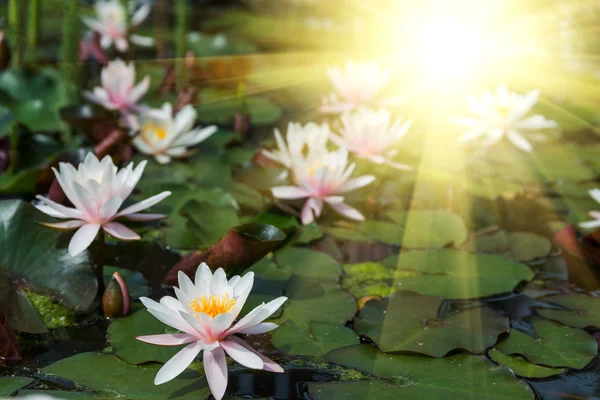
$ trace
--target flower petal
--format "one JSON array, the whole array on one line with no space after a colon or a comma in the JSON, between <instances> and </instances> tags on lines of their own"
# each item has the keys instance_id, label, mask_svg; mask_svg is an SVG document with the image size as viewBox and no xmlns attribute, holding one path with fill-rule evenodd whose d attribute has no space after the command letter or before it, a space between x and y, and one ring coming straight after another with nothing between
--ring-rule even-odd
<instances>
[{"instance_id":1,"label":"flower petal","mask_svg":"<svg viewBox=\"0 0 600 400\"><path fill-rule=\"evenodd\" d=\"M240 346L245 348L249 351L255 354L260 357L263 362L263 370L271 372L280 373L284 372L283 368L273 361L260 353L239 338L234 336L230 336L227 341L233 341L237 342Z\"/></svg>"},{"instance_id":2,"label":"flower petal","mask_svg":"<svg viewBox=\"0 0 600 400\"><path fill-rule=\"evenodd\" d=\"M579 223L579 227L583 228L588 229L600 228L600 220L595 219L593 220Z\"/></svg>"},{"instance_id":3,"label":"flower petal","mask_svg":"<svg viewBox=\"0 0 600 400\"><path fill-rule=\"evenodd\" d=\"M260 334L264 333L269 332L277 328L278 326L277 324L269 322L265 322L243 329L237 331L237 333L248 334Z\"/></svg>"},{"instance_id":4,"label":"flower petal","mask_svg":"<svg viewBox=\"0 0 600 400\"><path fill-rule=\"evenodd\" d=\"M245 347L241 346L236 340L230 340L234 338L233 335L226 340L220 342L221 346L231 358L240 364L248 368L257 369L262 369L264 365L260 357L253 353L248 351Z\"/></svg>"},{"instance_id":5,"label":"flower petal","mask_svg":"<svg viewBox=\"0 0 600 400\"><path fill-rule=\"evenodd\" d=\"M116 216L125 216L131 214L137 213L156 204L165 198L172 194L170 191L166 191L151 197L133 205L126 208L119 212Z\"/></svg>"},{"instance_id":6,"label":"flower petal","mask_svg":"<svg viewBox=\"0 0 600 400\"><path fill-rule=\"evenodd\" d=\"M61 230L73 230L78 228L85 224L87 222L80 220L69 220L71 221L67 221L56 223L45 223L41 222L38 224L51 228Z\"/></svg>"},{"instance_id":7,"label":"flower petal","mask_svg":"<svg viewBox=\"0 0 600 400\"><path fill-rule=\"evenodd\" d=\"M261 305L257 307L244 316L240 321L227 332L228 336L239 331L252 327L261 323L266 319L270 317L273 313L279 309L288 298L284 296L275 299L266 304Z\"/></svg>"},{"instance_id":8,"label":"flower petal","mask_svg":"<svg viewBox=\"0 0 600 400\"><path fill-rule=\"evenodd\" d=\"M216 400L221 400L225 393L227 386L228 379L227 370L227 364L224 350L220 347L219 347L211 351L204 351L203 360L206 377L211 391Z\"/></svg>"},{"instance_id":9,"label":"flower petal","mask_svg":"<svg viewBox=\"0 0 600 400\"><path fill-rule=\"evenodd\" d=\"M76 232L71 239L68 248L69 254L73 257L79 254L88 248L95 238L100 228L100 224L86 224L81 227Z\"/></svg>"},{"instance_id":10,"label":"flower petal","mask_svg":"<svg viewBox=\"0 0 600 400\"><path fill-rule=\"evenodd\" d=\"M600 189L593 189L588 191L589 195L596 201L600 203Z\"/></svg>"},{"instance_id":11,"label":"flower petal","mask_svg":"<svg viewBox=\"0 0 600 400\"><path fill-rule=\"evenodd\" d=\"M369 175L359 177L355 178L349 180L337 189L336 193L345 193L365 186L371 183L375 180L375 176Z\"/></svg>"},{"instance_id":12,"label":"flower petal","mask_svg":"<svg viewBox=\"0 0 600 400\"><path fill-rule=\"evenodd\" d=\"M284 199L298 199L305 198L311 196L311 193L304 189L298 187L292 186L279 186L271 188L271 192L275 198Z\"/></svg>"},{"instance_id":13,"label":"flower petal","mask_svg":"<svg viewBox=\"0 0 600 400\"><path fill-rule=\"evenodd\" d=\"M153 316L163 323L188 334L195 336L199 333L187 322L183 319L181 315L164 304L159 303L151 299L144 297L140 297L140 299L144 305Z\"/></svg>"},{"instance_id":14,"label":"flower petal","mask_svg":"<svg viewBox=\"0 0 600 400\"><path fill-rule=\"evenodd\" d=\"M183 344L190 343L198 340L198 338L188 334L184 333L177 334L162 334L142 336L137 336L135 339L146 343L163 346L177 346Z\"/></svg>"},{"instance_id":15,"label":"flower petal","mask_svg":"<svg viewBox=\"0 0 600 400\"><path fill-rule=\"evenodd\" d=\"M62 205L44 197L40 195L37 195L36 198L42 202L46 206L54 210L55 214L53 215L48 213L48 215L54 216L55 215L65 215L58 218L68 218L81 219L83 218L83 214L80 210L72 208L66 207ZM46 208L41 209L38 207L42 212L46 212Z\"/></svg>"},{"instance_id":16,"label":"flower petal","mask_svg":"<svg viewBox=\"0 0 600 400\"><path fill-rule=\"evenodd\" d=\"M529 152L533 149L532 145L517 131L513 130L509 130L507 133L507 137L515 146L524 151Z\"/></svg>"},{"instance_id":17,"label":"flower petal","mask_svg":"<svg viewBox=\"0 0 600 400\"><path fill-rule=\"evenodd\" d=\"M354 220L363 221L364 217L359 211L345 203L333 204L329 203L331 207L338 213L346 217Z\"/></svg>"},{"instance_id":18,"label":"flower petal","mask_svg":"<svg viewBox=\"0 0 600 400\"><path fill-rule=\"evenodd\" d=\"M111 236L120 240L125 241L134 241L142 239L138 234L122 224L117 222L110 222L102 226L104 231L108 233Z\"/></svg>"},{"instance_id":19,"label":"flower petal","mask_svg":"<svg viewBox=\"0 0 600 400\"><path fill-rule=\"evenodd\" d=\"M167 215L161 214L152 214L136 213L134 214L130 214L123 217L131 221L140 222L144 222L158 220L167 218Z\"/></svg>"},{"instance_id":20,"label":"flower petal","mask_svg":"<svg viewBox=\"0 0 600 400\"><path fill-rule=\"evenodd\" d=\"M123 200L118 196L116 196L111 198L102 205L99 212L100 217L103 221L107 221L111 219L115 215L122 204Z\"/></svg>"},{"instance_id":21,"label":"flower petal","mask_svg":"<svg viewBox=\"0 0 600 400\"><path fill-rule=\"evenodd\" d=\"M202 349L201 343L195 342L185 347L172 357L158 372L155 378L154 383L156 386L167 382L173 379L179 375L191 364Z\"/></svg>"}]
</instances>

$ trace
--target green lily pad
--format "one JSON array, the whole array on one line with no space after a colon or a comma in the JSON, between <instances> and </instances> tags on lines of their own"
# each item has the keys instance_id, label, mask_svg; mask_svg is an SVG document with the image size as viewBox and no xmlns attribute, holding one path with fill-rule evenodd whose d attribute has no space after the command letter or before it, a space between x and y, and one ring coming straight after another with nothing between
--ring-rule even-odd
<instances>
[{"instance_id":1,"label":"green lily pad","mask_svg":"<svg viewBox=\"0 0 600 400\"><path fill-rule=\"evenodd\" d=\"M11 111L7 108L3 106L0 106L0 139L6 136L11 126L15 119Z\"/></svg>"},{"instance_id":2,"label":"green lily pad","mask_svg":"<svg viewBox=\"0 0 600 400\"><path fill-rule=\"evenodd\" d=\"M158 346L142 342L135 339L136 336L170 333L177 333L178 331L166 325L158 320L144 308L130 314L126 318L115 319L108 328L108 342L112 346L114 354L131 364L140 364L152 361L165 363L180 350L182 346Z\"/></svg>"},{"instance_id":3,"label":"green lily pad","mask_svg":"<svg viewBox=\"0 0 600 400\"><path fill-rule=\"evenodd\" d=\"M528 232L516 232L508 233L502 230L498 230L484 235L472 235L464 245L464 248L470 251L502 255L513 258L519 261L526 262L545 257L549 254L552 246L551 242L543 236Z\"/></svg>"},{"instance_id":4,"label":"green lily pad","mask_svg":"<svg viewBox=\"0 0 600 400\"><path fill-rule=\"evenodd\" d=\"M358 224L357 228L358 232L364 234L367 238L387 244L392 245L398 245L402 244L404 233L404 228L400 225L393 223L382 221L370 220Z\"/></svg>"},{"instance_id":5,"label":"green lily pad","mask_svg":"<svg viewBox=\"0 0 600 400\"><path fill-rule=\"evenodd\" d=\"M309 332L288 321L275 330L272 336L273 345L283 352L290 355L321 356L337 348L359 344L359 340L356 334L350 329L342 325L318 322L311 322L309 326Z\"/></svg>"},{"instance_id":6,"label":"green lily pad","mask_svg":"<svg viewBox=\"0 0 600 400\"><path fill-rule=\"evenodd\" d=\"M69 237L51 229L38 225L35 221L48 221L47 217L28 203L14 200L0 201L0 219L5 223L0 226L0 273L17 286L25 285L30 291L37 291L54 298L71 308L85 310L90 306L96 295L97 283L86 252L72 258L66 249ZM15 297L4 292L0 300L0 307L6 312L13 327L18 330L28 329L19 321L31 312L31 308L22 299L16 302Z\"/></svg>"},{"instance_id":7,"label":"green lily pad","mask_svg":"<svg viewBox=\"0 0 600 400\"><path fill-rule=\"evenodd\" d=\"M307 244L322 238L323 236L323 232L318 224L314 223L310 223L312 224L305 225L301 227L300 235L296 238L295 242L302 244Z\"/></svg>"},{"instance_id":8,"label":"green lily pad","mask_svg":"<svg viewBox=\"0 0 600 400\"><path fill-rule=\"evenodd\" d=\"M211 57L228 55L247 54L258 52L258 49L255 44L249 41L228 36L221 34L212 35L195 31L189 33L187 38L188 44L197 57Z\"/></svg>"},{"instance_id":9,"label":"green lily pad","mask_svg":"<svg viewBox=\"0 0 600 400\"><path fill-rule=\"evenodd\" d=\"M370 238L364 233L356 230L345 228L327 227L324 232L338 239L348 241L369 242Z\"/></svg>"},{"instance_id":10,"label":"green lily pad","mask_svg":"<svg viewBox=\"0 0 600 400\"><path fill-rule=\"evenodd\" d=\"M13 377L0 377L0 396L7 397L23 387L24 387L33 382L33 378L15 376Z\"/></svg>"},{"instance_id":11,"label":"green lily pad","mask_svg":"<svg viewBox=\"0 0 600 400\"><path fill-rule=\"evenodd\" d=\"M306 278L311 278L326 281L332 281L337 282L341 273L341 265L334 259L330 256L324 253L301 248L292 247L288 247L276 253L276 261L281 268L289 268L295 275Z\"/></svg>"},{"instance_id":12,"label":"green lily pad","mask_svg":"<svg viewBox=\"0 0 600 400\"><path fill-rule=\"evenodd\" d=\"M443 249L435 251L419 251L401 252L399 256L390 257L384 261L385 265L391 268L395 268L394 276L395 288L403 290L411 290L421 294L439 296L454 299L462 299L482 297L505 292L511 292L520 282L531 280L534 274L528 267L508 258L485 254L474 254L464 251Z\"/></svg>"},{"instance_id":13,"label":"green lily pad","mask_svg":"<svg viewBox=\"0 0 600 400\"><path fill-rule=\"evenodd\" d=\"M129 364L115 356L92 353L83 353L61 360L40 371L50 379L54 377L68 380L74 382L78 388L91 389L107 395L134 400L167 399L186 399L190 398L203 399L210 393L207 383L202 373L197 372L199 362L193 370L189 368L176 378L164 384L154 385L154 379L161 365L151 364L137 366Z\"/></svg>"},{"instance_id":14,"label":"green lily pad","mask_svg":"<svg viewBox=\"0 0 600 400\"><path fill-rule=\"evenodd\" d=\"M520 354L530 362L551 367L564 367L580 369L586 366L597 354L598 348L596 340L586 332L582 330L565 326L554 322L539 318L534 318L533 325L537 338L515 329L512 330L507 340L497 345L497 349L507 355Z\"/></svg>"},{"instance_id":15,"label":"green lily pad","mask_svg":"<svg viewBox=\"0 0 600 400\"><path fill-rule=\"evenodd\" d=\"M567 308L567 310L543 309L538 309L538 314L545 318L556 321L568 326L580 328L593 327L600 328L600 298L596 298L583 294L568 294L548 297L541 299L547 302L556 304Z\"/></svg>"},{"instance_id":16,"label":"green lily pad","mask_svg":"<svg viewBox=\"0 0 600 400\"><path fill-rule=\"evenodd\" d=\"M392 399L465 400L480 399L503 400L507 399L534 400L534 394L527 384L516 379L509 369L495 366L484 357L460 354L438 359L406 354L386 354L369 345L357 345L336 350L326 355L326 360L372 374L383 379L364 381L321 383L309 383L309 391L312 397L317 400L325 399L330 400Z\"/></svg>"},{"instance_id":17,"label":"green lily pad","mask_svg":"<svg viewBox=\"0 0 600 400\"><path fill-rule=\"evenodd\" d=\"M495 362L501 365L503 365L511 369L515 374L515 375L527 378L533 378L538 379L545 378L561 374L565 371L563 368L554 368L533 364L519 356L509 356L494 348L488 352L489 357Z\"/></svg>"},{"instance_id":18,"label":"green lily pad","mask_svg":"<svg viewBox=\"0 0 600 400\"><path fill-rule=\"evenodd\" d=\"M204 92L200 92L200 97L204 100L197 108L199 121L206 124L212 123L219 124L225 124L232 123L235 114L241 111L242 105L241 97L233 97L229 96L221 98L217 97L203 97ZM275 123L281 117L282 111L279 107L263 97L255 96L248 96L245 101L249 112L252 125L267 125Z\"/></svg>"},{"instance_id":19,"label":"green lily pad","mask_svg":"<svg viewBox=\"0 0 600 400\"><path fill-rule=\"evenodd\" d=\"M180 209L180 213L189 218L188 227L190 227L198 240L197 248L207 247L216 242L227 233L229 229L239 224L239 220L235 209L231 207L218 207L206 202L190 201Z\"/></svg>"},{"instance_id":20,"label":"green lily pad","mask_svg":"<svg viewBox=\"0 0 600 400\"><path fill-rule=\"evenodd\" d=\"M399 292L384 300L372 300L366 303L354 321L354 328L357 333L370 337L383 352L410 351L429 355L433 357L442 357L454 349L463 349L479 355L496 343L498 336L509 330L508 320L486 306L467 309L461 312L438 318L439 309L444 299L440 297L424 296L410 292Z\"/></svg>"},{"instance_id":21,"label":"green lily pad","mask_svg":"<svg viewBox=\"0 0 600 400\"><path fill-rule=\"evenodd\" d=\"M433 249L447 247L450 243L457 247L467 239L467 229L461 217L451 211L441 210L412 210L408 212L389 212L388 215L393 221L404 226L404 235L402 239L402 243L403 247L412 249L421 248L429 248Z\"/></svg>"},{"instance_id":22,"label":"green lily pad","mask_svg":"<svg viewBox=\"0 0 600 400\"><path fill-rule=\"evenodd\" d=\"M27 169L14 174L5 172L0 175L0 194L28 194L33 193L36 184L43 170L39 168L30 168L32 169Z\"/></svg>"},{"instance_id":23,"label":"green lily pad","mask_svg":"<svg viewBox=\"0 0 600 400\"><path fill-rule=\"evenodd\" d=\"M344 274L342 278L342 287L347 290L357 298L374 295L386 297L396 291L393 282L395 274L393 269L376 262L366 262L368 263L350 264L343 265Z\"/></svg>"}]
</instances>

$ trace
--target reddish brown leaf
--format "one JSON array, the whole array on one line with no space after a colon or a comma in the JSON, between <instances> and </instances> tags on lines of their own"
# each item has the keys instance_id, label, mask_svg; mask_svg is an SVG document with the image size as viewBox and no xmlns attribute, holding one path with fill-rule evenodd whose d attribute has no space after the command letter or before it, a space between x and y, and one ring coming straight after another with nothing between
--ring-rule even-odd
<instances>
[{"instance_id":1,"label":"reddish brown leaf","mask_svg":"<svg viewBox=\"0 0 600 400\"><path fill-rule=\"evenodd\" d=\"M0 310L0 365L15 363L21 360L21 350L15 334L13 330L9 324L7 316Z\"/></svg>"},{"instance_id":2,"label":"reddish brown leaf","mask_svg":"<svg viewBox=\"0 0 600 400\"><path fill-rule=\"evenodd\" d=\"M182 271L192 278L200 262L205 262L213 269L222 268L232 274L239 273L261 259L283 242L286 236L281 230L271 225L256 223L250 223L235 227L229 230L226 235L210 248L190 253L181 259L168 273L162 282L169 285L176 285L178 272Z\"/></svg>"}]
</instances>

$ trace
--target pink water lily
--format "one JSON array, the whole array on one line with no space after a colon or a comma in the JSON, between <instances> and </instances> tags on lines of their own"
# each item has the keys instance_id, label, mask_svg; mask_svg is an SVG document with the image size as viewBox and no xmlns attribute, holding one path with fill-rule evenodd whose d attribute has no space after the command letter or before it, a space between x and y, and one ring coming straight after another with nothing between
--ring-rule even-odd
<instances>
[{"instance_id":1,"label":"pink water lily","mask_svg":"<svg viewBox=\"0 0 600 400\"><path fill-rule=\"evenodd\" d=\"M137 104L143 95L148 91L150 83L150 79L147 75L139 84L135 85L136 71L133 63L126 64L123 60L118 59L109 63L101 72L101 87L96 87L93 92L84 92L84 96L89 100L102 106L110 110L116 110L128 114L138 110Z\"/></svg>"},{"instance_id":2,"label":"pink water lily","mask_svg":"<svg viewBox=\"0 0 600 400\"><path fill-rule=\"evenodd\" d=\"M360 105L371 102L388 82L390 75L389 69L380 69L375 62L369 63L356 63L352 61L348 61L343 68L332 68L328 69L328 74L337 95L334 95L323 99L322 112L335 113L341 113L351 111Z\"/></svg>"},{"instance_id":3,"label":"pink water lily","mask_svg":"<svg viewBox=\"0 0 600 400\"><path fill-rule=\"evenodd\" d=\"M600 228L600 211L591 211L588 213L592 220L579 223L579 227L586 229L593 229ZM600 189L593 189L589 191L590 196L595 200L600 203Z\"/></svg>"},{"instance_id":4,"label":"pink water lily","mask_svg":"<svg viewBox=\"0 0 600 400\"><path fill-rule=\"evenodd\" d=\"M292 167L294 186L279 186L271 188L273 196L279 199L307 199L301 211L301 219L303 224L308 224L321 215L325 202L338 213L348 218L356 220L364 220L364 216L356 209L345 203L342 194L361 188L373 182L376 178L370 174L355 178L351 178L356 164L349 164L347 148L341 148L336 151L330 152L325 149L318 156L303 158L299 156Z\"/></svg>"},{"instance_id":5,"label":"pink water lily","mask_svg":"<svg viewBox=\"0 0 600 400\"><path fill-rule=\"evenodd\" d=\"M96 15L97 19L85 17L81 20L92 30L96 32L100 35L100 44L102 48L107 49L114 43L117 50L123 53L127 51L129 46L128 40L141 46L152 46L154 42L153 38L139 36L134 34L129 34L129 31L137 27L146 19L152 9L149 4L145 3L134 12L129 23L128 29L127 11L120 0L98 0L95 5Z\"/></svg>"},{"instance_id":6,"label":"pink water lily","mask_svg":"<svg viewBox=\"0 0 600 400\"><path fill-rule=\"evenodd\" d=\"M315 157L315 152L319 152L325 149L326 144L330 136L330 129L328 124L318 125L314 123L309 123L305 125L299 123L289 122L286 133L286 139L285 141L277 128L274 132L278 150L263 150L263 154L268 158L279 163L287 168L291 169L296 159L305 157L304 152L309 153L305 156L310 158Z\"/></svg>"},{"instance_id":7,"label":"pink water lily","mask_svg":"<svg viewBox=\"0 0 600 400\"><path fill-rule=\"evenodd\" d=\"M356 157L367 159L377 164L387 164L398 169L410 170L409 166L392 162L391 158L396 154L399 141L403 138L411 125L410 121L404 122L398 118L392 125L392 118L391 113L384 109L376 111L361 105L355 112L345 114L341 117L342 123L341 134L331 133L331 140L340 147L344 147Z\"/></svg>"},{"instance_id":8,"label":"pink water lily","mask_svg":"<svg viewBox=\"0 0 600 400\"><path fill-rule=\"evenodd\" d=\"M139 212L156 204L172 193L166 191L123 209L119 211L123 203L132 192L142 175L147 161L143 161L134 169L132 163L120 170L115 166L110 156L104 157L100 162L93 153L89 153L76 170L70 163L59 163L60 172L53 168L57 180L65 194L75 208L67 207L39 195L37 197L41 202L35 206L41 211L53 217L70 220L57 223L46 223L42 225L61 230L71 230L78 229L70 241L68 249L71 256L75 256L89 247L101 228L112 237L125 241L139 240L141 236L115 220L121 217L133 221L149 221L164 218L162 214L145 214Z\"/></svg>"},{"instance_id":9,"label":"pink water lily","mask_svg":"<svg viewBox=\"0 0 600 400\"><path fill-rule=\"evenodd\" d=\"M533 148L528 138L541 141L545 140L545 136L534 132L549 129L558 129L558 124L554 121L548 120L540 114L527 116L539 98L540 92L535 90L523 95L508 90L506 86L500 85L495 92L485 92L481 98L468 97L469 110L473 115L473 117L455 119L457 124L467 127L470 130L459 138L459 142L465 142L483 139L482 145L487 147L495 144L504 138L523 151L530 152Z\"/></svg>"},{"instance_id":10,"label":"pink water lily","mask_svg":"<svg viewBox=\"0 0 600 400\"><path fill-rule=\"evenodd\" d=\"M245 367L279 373L284 371L280 366L245 343L237 334L262 334L273 330L279 326L274 323L263 322L282 306L287 298L281 297L260 305L251 311L234 324L252 289L254 276L253 272L246 273L243 277L235 276L228 281L224 270L220 267L213 275L207 264L201 263L196 272L194 282L180 270L178 277L179 287L174 287L176 297L165 296L158 302L144 297L140 299L152 315L165 324L181 331L181 333L138 336L137 340L156 345L173 346L189 344L173 356L158 372L153 383L158 385L172 380L184 371L202 351L205 374L212 394L218 400L222 399L226 390L228 379L226 354Z\"/></svg>"}]
</instances>

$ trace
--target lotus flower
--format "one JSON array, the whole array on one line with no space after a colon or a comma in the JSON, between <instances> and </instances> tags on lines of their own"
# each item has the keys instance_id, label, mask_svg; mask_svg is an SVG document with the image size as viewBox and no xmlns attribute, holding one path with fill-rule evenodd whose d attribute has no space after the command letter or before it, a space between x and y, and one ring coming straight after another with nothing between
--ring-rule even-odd
<instances>
[{"instance_id":1,"label":"lotus flower","mask_svg":"<svg viewBox=\"0 0 600 400\"><path fill-rule=\"evenodd\" d=\"M457 119L456 123L468 127L470 131L461 136L459 140L463 142L484 138L483 146L490 146L498 142L504 137L521 150L528 152L532 151L532 146L525 136L526 135L533 139L540 140L546 139L543 135L531 133L531 131L559 128L555 121L547 120L541 115L526 116L537 102L540 94L538 90L532 91L525 95L509 92L506 86L500 85L495 93L487 92L479 99L472 97L468 99L470 112L475 115L474 117Z\"/></svg>"},{"instance_id":2,"label":"lotus flower","mask_svg":"<svg viewBox=\"0 0 600 400\"><path fill-rule=\"evenodd\" d=\"M348 61L345 65L345 69L337 68L332 68L328 69L328 74L336 92L341 98L341 102L336 96L332 96L328 99L324 99L321 111L325 112L334 113L348 112L356 108L357 106L371 102L388 82L390 74L389 69L381 70L376 63L365 64Z\"/></svg>"},{"instance_id":3,"label":"lotus flower","mask_svg":"<svg viewBox=\"0 0 600 400\"><path fill-rule=\"evenodd\" d=\"M123 53L127 51L129 46L128 39L132 42L141 46L152 46L154 42L152 38L129 34L127 19L127 11L120 0L98 0L95 5L97 19L85 17L81 20L91 29L100 35L100 44L102 48L107 49L114 43L117 50ZM134 29L144 21L151 11L151 6L145 2L138 10L134 12L129 23L130 29Z\"/></svg>"},{"instance_id":4,"label":"lotus flower","mask_svg":"<svg viewBox=\"0 0 600 400\"><path fill-rule=\"evenodd\" d=\"M270 159L279 163L287 168L292 168L295 160L303 158L304 149L310 153L306 156L310 158L315 157L316 152L326 151L326 144L330 136L329 126L327 124L319 125L313 123L309 123L304 126L298 123L289 122L286 134L287 145L279 130L275 129L275 136L278 150L273 151L263 150L263 154Z\"/></svg>"},{"instance_id":5,"label":"lotus flower","mask_svg":"<svg viewBox=\"0 0 600 400\"><path fill-rule=\"evenodd\" d=\"M125 168L118 170L110 156L104 157L100 162L93 153L89 153L77 169L67 163L59 163L60 172L53 168L57 180L65 194L75 208L66 207L51 200L38 195L40 202L36 207L41 211L53 217L71 220L64 222L42 224L49 227L62 230L71 230L78 229L70 241L68 249L71 256L75 256L89 247L101 228L112 237L125 241L132 241L141 239L139 235L115 220L121 217L133 221L149 221L164 218L164 215L139 213L164 199L172 193L166 191L118 211L123 203L132 192L139 180L147 163L143 160L134 170L132 162Z\"/></svg>"},{"instance_id":6,"label":"lotus flower","mask_svg":"<svg viewBox=\"0 0 600 400\"><path fill-rule=\"evenodd\" d=\"M580 228L591 229L600 228L600 211L590 211L589 216L593 218L593 220L579 223ZM589 191L590 196L595 200L600 203L600 189L593 189Z\"/></svg>"},{"instance_id":7,"label":"lotus flower","mask_svg":"<svg viewBox=\"0 0 600 400\"><path fill-rule=\"evenodd\" d=\"M186 154L188 147L193 146L205 140L217 131L217 127L213 125L208 127L202 128L192 129L196 119L197 112L190 104L181 109L173 119L172 105L166 102L161 109L149 111L142 119L141 130L140 134L133 139L132 144L142 153L154 156L157 162L164 164L169 163L172 158L182 157Z\"/></svg>"},{"instance_id":8,"label":"lotus flower","mask_svg":"<svg viewBox=\"0 0 600 400\"><path fill-rule=\"evenodd\" d=\"M364 220L364 216L359 211L344 203L343 194L368 185L375 180L375 176L367 175L356 178L350 178L355 167L355 163L348 165L348 149L341 148L331 153L325 149L320 149L317 155L304 157L298 156L292 167L294 186L280 186L271 188L273 196L279 199L307 199L301 211L301 219L303 224L308 224L321 215L324 202L340 214L353 220Z\"/></svg>"},{"instance_id":9,"label":"lotus flower","mask_svg":"<svg viewBox=\"0 0 600 400\"><path fill-rule=\"evenodd\" d=\"M93 92L84 92L84 96L89 100L102 106L110 110L116 110L129 114L140 109L137 104L140 99L148 90L150 83L150 79L147 75L139 84L134 86L136 73L133 63L127 64L119 59L109 63L107 67L103 68L101 74L101 81L102 87L96 87Z\"/></svg>"},{"instance_id":10,"label":"lotus flower","mask_svg":"<svg viewBox=\"0 0 600 400\"><path fill-rule=\"evenodd\" d=\"M212 395L218 400L224 396L228 381L226 353L233 359L248 368L261 369L272 372L284 372L280 366L252 348L235 334L262 334L278 328L276 324L264 321L280 308L287 298L281 297L258 306L234 324L248 297L253 285L254 273L248 272L243 277L235 276L228 281L224 270L220 268L213 274L206 264L202 262L195 273L195 283L181 271L178 275L179 288L175 287L176 298L168 296L163 297L158 303L146 297L139 298L150 313L163 323L181 331L181 333L140 336L135 339L156 345L169 346L188 345L171 358L157 373L154 382L157 385L170 381L183 372L202 351L205 372Z\"/></svg>"},{"instance_id":11,"label":"lotus flower","mask_svg":"<svg viewBox=\"0 0 600 400\"><path fill-rule=\"evenodd\" d=\"M398 118L391 127L391 114L387 111L383 109L377 111L361 106L356 112L344 114L341 118L343 126L341 130L341 135L332 134L331 139L338 146L347 148L349 152L360 158L365 158L377 164L381 164L385 163L399 169L412 169L408 166L390 161L397 151L396 147L411 125L410 121L404 123Z\"/></svg>"}]
</instances>

